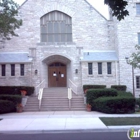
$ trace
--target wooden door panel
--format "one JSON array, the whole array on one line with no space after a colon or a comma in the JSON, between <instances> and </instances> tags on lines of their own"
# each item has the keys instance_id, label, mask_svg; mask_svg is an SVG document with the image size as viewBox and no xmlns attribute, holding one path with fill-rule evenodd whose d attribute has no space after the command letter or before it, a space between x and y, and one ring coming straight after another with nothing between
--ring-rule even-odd
<instances>
[{"instance_id":1,"label":"wooden door panel","mask_svg":"<svg viewBox=\"0 0 140 140\"><path fill-rule=\"evenodd\" d=\"M66 76L67 78L66 73L66 66L54 66L52 67L48 66L48 86L51 87L66 87ZM54 75L55 73L56 75L57 76Z\"/></svg>"},{"instance_id":2,"label":"wooden door panel","mask_svg":"<svg viewBox=\"0 0 140 140\"><path fill-rule=\"evenodd\" d=\"M57 87L57 76L54 76L55 72L57 75L57 71L56 68L51 68L53 67L49 68L49 74L48 72L49 76L48 74L49 87Z\"/></svg>"},{"instance_id":3,"label":"wooden door panel","mask_svg":"<svg viewBox=\"0 0 140 140\"><path fill-rule=\"evenodd\" d=\"M66 87L66 67L59 67L59 76L58 74L59 79L58 86L61 87Z\"/></svg>"}]
</instances>

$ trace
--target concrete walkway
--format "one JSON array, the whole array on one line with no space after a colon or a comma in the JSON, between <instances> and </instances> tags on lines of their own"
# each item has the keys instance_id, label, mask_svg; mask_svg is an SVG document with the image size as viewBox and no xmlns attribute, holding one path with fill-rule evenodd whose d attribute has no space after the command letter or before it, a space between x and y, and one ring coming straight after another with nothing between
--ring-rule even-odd
<instances>
[{"instance_id":1,"label":"concrete walkway","mask_svg":"<svg viewBox=\"0 0 140 140\"><path fill-rule=\"evenodd\" d=\"M134 128L139 128L140 130L140 126L111 126L109 127L104 124L99 118L100 117L140 117L140 114L130 114L126 115L122 114L116 115L105 114L97 112L77 111L62 111L64 112L58 111L54 111L50 112L30 112L16 113L12 113L4 114L0 115L0 118L4 119L0 121L0 133L3 132L38 132L57 131L64 131L75 130L79 131L84 130L101 130L99 131L108 130L121 130L125 131L133 127Z\"/></svg>"}]
</instances>

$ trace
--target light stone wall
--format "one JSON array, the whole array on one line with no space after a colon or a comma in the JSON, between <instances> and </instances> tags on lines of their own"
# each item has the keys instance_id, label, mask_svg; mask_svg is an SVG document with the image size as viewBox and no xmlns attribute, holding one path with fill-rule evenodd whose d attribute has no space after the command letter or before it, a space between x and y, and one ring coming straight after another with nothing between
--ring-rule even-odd
<instances>
[{"instance_id":1,"label":"light stone wall","mask_svg":"<svg viewBox=\"0 0 140 140\"><path fill-rule=\"evenodd\" d=\"M130 56L133 51L135 51L134 47L138 41L137 37L137 33L140 32L140 27L139 25L140 17L136 16L136 9L135 4L130 1L128 8L130 15L120 22L115 19L107 21L103 16L98 13L95 9L84 0L29 0L23 4L19 10L20 16L23 20L23 25L20 29L16 30L20 37L14 37L9 41L6 42L4 49L1 49L1 52L29 52L30 55L30 48L35 48L35 58L32 64L27 64L26 71L26 77L19 77L19 66L16 65L17 75L14 77L9 76L10 70L9 63L7 66L7 77L0 77L0 84L3 85L20 85L18 84L37 86L44 78L46 87L48 86L48 60L50 63L50 56L53 62L55 60L54 56L60 56L59 59L63 61L69 60L69 62L66 62L67 66L67 87L69 84L68 79L71 79L79 88L80 93L82 89L82 84L105 84L109 87L115 84L122 84L127 85L127 90L132 92L132 67L126 63L125 58L126 56ZM57 10L65 13L72 17L72 31L73 43L69 44L57 45L59 44L50 45L40 42L40 18L45 14L54 10ZM88 51L93 51L116 50L119 59L119 63L113 62L112 71L113 69L112 76L108 76L106 70L106 62L103 62L103 75L98 77L97 70L97 62L93 62L93 76L88 76L88 67L87 62L80 62L80 58L83 54L78 50L81 49L81 52ZM139 75L140 71L135 69L135 76ZM136 90L137 98L140 90ZM39 70L36 76L35 74L35 70ZM78 74L75 73L75 69L78 69Z\"/></svg>"},{"instance_id":2,"label":"light stone wall","mask_svg":"<svg viewBox=\"0 0 140 140\"><path fill-rule=\"evenodd\" d=\"M20 7L19 11L20 15L19 18L22 18L23 22L23 26L17 30L19 37L13 37L10 41L6 41L5 48L0 51L5 52L30 52L30 48L36 48L36 57L33 62L30 66L31 68L26 70L30 71L30 76L28 76L25 81L30 81L30 85L36 86L44 79L46 79L46 88L48 81L47 69L47 64L42 60L46 59L51 55L53 56L58 55L63 56L71 61L67 65L68 70L67 73L67 80L70 78L80 89L82 86L82 73L81 69L80 58L81 54L79 52L79 47L81 47L82 51L89 50L114 50L114 46L109 44L109 35L108 37L109 30L108 25L108 21L93 8L87 1L83 0L29 0ZM72 31L73 41L75 45L65 45L67 44L61 45L41 45L40 40L40 18L44 15L54 10L57 10L65 13L72 17ZM19 81L18 75L9 82L10 83L19 84L18 79ZM34 73L35 70L39 70L36 76ZM78 74L75 73L75 69L78 69ZM5 84L5 80L3 80L2 83ZM17 82L13 81L18 78ZM31 77L31 80L27 80ZM68 80L67 83L68 86Z\"/></svg>"},{"instance_id":3,"label":"light stone wall","mask_svg":"<svg viewBox=\"0 0 140 140\"><path fill-rule=\"evenodd\" d=\"M88 74L88 62L82 62L82 85L88 84L99 85L106 85L109 89L111 86L112 85L117 85L117 81L116 68L116 63L114 62L112 62L112 74L107 74L107 62L102 62L102 75L99 75L98 72L98 62L94 62L92 63L93 67L93 74L91 75Z\"/></svg>"},{"instance_id":4,"label":"light stone wall","mask_svg":"<svg viewBox=\"0 0 140 140\"><path fill-rule=\"evenodd\" d=\"M127 90L132 92L133 87L132 78L132 66L126 63L125 57L130 57L133 51L134 53L135 49L135 45L138 44L138 38L137 33L140 32L140 25L139 27L140 16L137 16L136 13L136 2L140 2L140 0L136 0L138 1L129 1L128 6L127 8L129 12L129 16L125 17L125 20L120 21L120 22L115 19L117 30L117 40L118 42L117 47L119 54L118 52L119 60L119 66L120 80L120 84L128 85L127 86ZM136 75L140 75L140 70L135 70L135 72L134 79ZM136 93L136 97L138 97L140 93L139 90L135 89ZM135 87L136 85L136 78L135 80Z\"/></svg>"},{"instance_id":5,"label":"light stone wall","mask_svg":"<svg viewBox=\"0 0 140 140\"><path fill-rule=\"evenodd\" d=\"M17 86L15 85L20 86L20 85L25 86L32 86L31 75L31 68L30 64L25 64L25 75L23 76L20 75L20 64L15 64L15 76L11 76L11 64L6 64L6 76L1 76L1 64L0 67L0 85L5 86Z\"/></svg>"}]
</instances>

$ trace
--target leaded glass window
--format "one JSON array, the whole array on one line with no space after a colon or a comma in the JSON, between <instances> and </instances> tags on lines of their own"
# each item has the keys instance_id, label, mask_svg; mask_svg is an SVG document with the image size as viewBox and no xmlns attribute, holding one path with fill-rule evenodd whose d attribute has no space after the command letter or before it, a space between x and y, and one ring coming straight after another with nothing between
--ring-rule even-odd
<instances>
[{"instance_id":1,"label":"leaded glass window","mask_svg":"<svg viewBox=\"0 0 140 140\"><path fill-rule=\"evenodd\" d=\"M66 14L59 11L53 11L47 14L42 17L41 18L41 23L40 21L41 27L41 42L53 42L51 43L58 42L72 42L72 21L71 17Z\"/></svg>"}]
</instances>

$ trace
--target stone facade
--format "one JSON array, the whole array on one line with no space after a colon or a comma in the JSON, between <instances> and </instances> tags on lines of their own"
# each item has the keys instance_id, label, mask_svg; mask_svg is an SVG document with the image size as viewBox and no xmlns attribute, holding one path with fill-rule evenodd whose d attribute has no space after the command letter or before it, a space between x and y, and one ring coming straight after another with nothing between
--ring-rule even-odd
<instances>
[{"instance_id":1,"label":"stone facade","mask_svg":"<svg viewBox=\"0 0 140 140\"><path fill-rule=\"evenodd\" d=\"M12 53L13 52L29 52L29 58L32 58L32 62L25 64L25 76L20 76L19 71L20 71L19 64L21 63L16 63L16 73L14 77L10 75L10 63L6 62L6 76L0 76L0 85L25 85L36 86L43 80L45 80L45 87L48 87L48 64L58 61L66 64L67 68L67 86L70 86L69 79L78 87L78 94L82 94L82 85L87 84L105 84L108 88L112 85L116 85L121 84L127 85L129 91L132 91L132 77L131 66L127 64L125 60L125 56L129 56L134 51L134 47L137 43L137 34L140 30L139 23L139 17L136 16L135 9L135 3L130 2L128 8L130 12L130 16L124 20L120 22L116 21L116 19L110 20L105 19L101 14L97 11L85 0L28 0L19 8L19 16L23 21L23 26L17 30L19 37L14 37L9 41L5 42L5 47L1 49L1 53L6 52ZM40 22L40 18L46 14L53 11L59 11L64 13L68 15L72 18L72 43L55 43L41 42L40 35L41 35ZM83 58L84 52L95 52L95 51L99 52L110 51L115 51L119 60L90 60L93 65L93 74L91 75L88 74L88 61L84 61ZM108 75L107 72L107 62L112 62L112 74ZM98 76L98 62L102 62L102 66L103 74ZM135 71L135 75L139 75L139 70ZM138 90L136 90L136 96L138 96ZM37 70L37 73L34 72Z\"/></svg>"}]
</instances>

